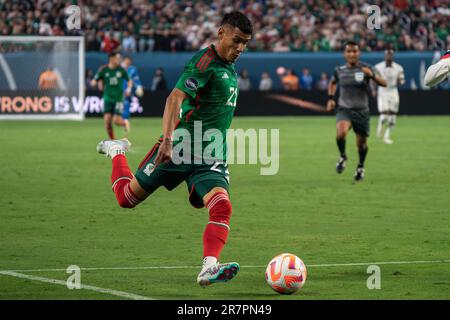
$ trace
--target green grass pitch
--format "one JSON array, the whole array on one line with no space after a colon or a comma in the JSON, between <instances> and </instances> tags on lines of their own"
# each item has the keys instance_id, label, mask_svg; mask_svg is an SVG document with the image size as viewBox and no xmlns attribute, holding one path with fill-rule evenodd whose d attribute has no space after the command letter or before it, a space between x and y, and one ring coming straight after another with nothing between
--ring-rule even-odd
<instances>
[{"instance_id":1,"label":"green grass pitch","mask_svg":"<svg viewBox=\"0 0 450 320\"><path fill-rule=\"evenodd\" d=\"M349 159L346 171L341 176L334 173L337 154L333 117L241 117L234 120L232 128L280 128L280 170L276 176L260 176L260 165L230 165L233 212L229 241L222 254L221 261L237 261L244 267L233 281L202 289L195 284L202 253L202 233L209 216L205 209L194 209L188 203L186 185L181 185L171 193L161 188L134 210L120 209L110 188L110 160L96 153L95 146L105 135L101 119L90 119L83 122L15 121L0 123L0 168L0 270L25 270L23 274L65 281L70 276L64 270L70 265L81 266L81 284L121 291L157 299L450 299L450 262L450 215L450 117L400 117L393 135L394 145L385 145L375 137L376 116L372 118L372 134L366 166L366 179L355 185L353 178L357 157L354 134L350 133L347 143ZM0 299L121 299L121 297L89 290L69 290L64 286L0 274ZM276 255L283 252L293 253L302 258L308 268L308 278L304 287L294 295L282 296L271 290L264 280L265 265ZM131 141L135 145L127 157L133 172L161 132L161 119L132 119ZM370 262L395 262L391 264L381 264L381 290L367 290L367 265L325 266L331 264L372 263ZM396 263L396 262L437 261L426 263ZM142 268L159 266L183 268ZM90 270L82 268L107 268Z\"/></svg>"}]
</instances>

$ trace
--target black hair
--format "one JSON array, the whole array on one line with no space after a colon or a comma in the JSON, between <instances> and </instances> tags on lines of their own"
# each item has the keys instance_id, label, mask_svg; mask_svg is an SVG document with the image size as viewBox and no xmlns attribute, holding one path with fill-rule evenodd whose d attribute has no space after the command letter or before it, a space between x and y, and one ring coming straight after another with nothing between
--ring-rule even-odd
<instances>
[{"instance_id":1,"label":"black hair","mask_svg":"<svg viewBox=\"0 0 450 320\"><path fill-rule=\"evenodd\" d=\"M345 42L344 48L345 48L350 45L351 46L358 46L359 48L359 44L352 40L348 40L350 41Z\"/></svg>"},{"instance_id":2,"label":"black hair","mask_svg":"<svg viewBox=\"0 0 450 320\"><path fill-rule=\"evenodd\" d=\"M251 21L242 13L238 11L236 11L229 13L225 14L222 20L221 24L222 26L226 24L239 28L244 34L247 34L252 35L253 33L253 27Z\"/></svg>"},{"instance_id":3,"label":"black hair","mask_svg":"<svg viewBox=\"0 0 450 320\"><path fill-rule=\"evenodd\" d=\"M117 51L112 51L114 52L110 52L108 55L109 59L110 58L115 56L120 53Z\"/></svg>"}]
</instances>

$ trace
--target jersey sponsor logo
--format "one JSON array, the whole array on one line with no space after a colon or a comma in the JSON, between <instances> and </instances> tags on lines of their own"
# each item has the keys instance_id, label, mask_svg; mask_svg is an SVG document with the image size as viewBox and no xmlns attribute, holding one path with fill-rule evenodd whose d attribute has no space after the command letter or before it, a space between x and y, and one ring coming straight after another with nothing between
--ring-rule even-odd
<instances>
[{"instance_id":1,"label":"jersey sponsor logo","mask_svg":"<svg viewBox=\"0 0 450 320\"><path fill-rule=\"evenodd\" d=\"M147 176L150 176L153 172L155 168L153 163L148 163L143 171Z\"/></svg>"},{"instance_id":2,"label":"jersey sponsor logo","mask_svg":"<svg viewBox=\"0 0 450 320\"><path fill-rule=\"evenodd\" d=\"M191 90L197 90L198 86L198 82L195 78L191 77L190 77L185 80L185 87Z\"/></svg>"},{"instance_id":3,"label":"jersey sponsor logo","mask_svg":"<svg viewBox=\"0 0 450 320\"><path fill-rule=\"evenodd\" d=\"M357 72L354 74L355 80L355 81L360 82L362 82L364 79L364 73L362 72Z\"/></svg>"}]
</instances>

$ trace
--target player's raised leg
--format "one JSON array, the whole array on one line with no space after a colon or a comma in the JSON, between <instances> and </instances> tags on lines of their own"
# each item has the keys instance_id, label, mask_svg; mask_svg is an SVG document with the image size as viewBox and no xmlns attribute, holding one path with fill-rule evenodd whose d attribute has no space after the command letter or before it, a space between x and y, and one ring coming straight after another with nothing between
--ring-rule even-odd
<instances>
[{"instance_id":1,"label":"player's raised leg","mask_svg":"<svg viewBox=\"0 0 450 320\"><path fill-rule=\"evenodd\" d=\"M340 174L341 173L343 172L346 166L347 157L346 152L346 138L347 134L351 127L351 122L346 120L339 120L336 124L336 141L340 155L340 156L336 165L336 172Z\"/></svg>"},{"instance_id":2,"label":"player's raised leg","mask_svg":"<svg viewBox=\"0 0 450 320\"><path fill-rule=\"evenodd\" d=\"M235 277L239 270L239 264L235 262L225 263L219 263L218 259L223 248L227 240L230 229L229 224L232 211L231 203L226 189L219 187L214 187L203 197L203 201L206 205L209 211L209 221L205 229L203 237L203 246L204 256L202 269L198 276L197 281L201 286L207 286L213 283L220 282L226 282Z\"/></svg>"},{"instance_id":3,"label":"player's raised leg","mask_svg":"<svg viewBox=\"0 0 450 320\"><path fill-rule=\"evenodd\" d=\"M365 171L364 166L365 161L368 151L367 138L368 137L360 134L356 134L356 141L358 150L359 158L359 162L357 168L355 172L354 178L357 182L363 180Z\"/></svg>"},{"instance_id":4,"label":"player's raised leg","mask_svg":"<svg viewBox=\"0 0 450 320\"><path fill-rule=\"evenodd\" d=\"M97 146L97 151L100 153L105 154L112 159L112 173L111 177L112 189L116 197L119 206L123 208L132 208L147 198L148 194L139 184L129 168L125 154L131 146L131 143L126 139L119 140L102 140Z\"/></svg>"}]
</instances>

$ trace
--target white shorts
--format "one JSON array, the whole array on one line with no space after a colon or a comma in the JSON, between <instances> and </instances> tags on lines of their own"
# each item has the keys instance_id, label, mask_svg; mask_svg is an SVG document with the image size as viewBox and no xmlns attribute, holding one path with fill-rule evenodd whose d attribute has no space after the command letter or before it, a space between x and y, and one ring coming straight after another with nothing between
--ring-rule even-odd
<instances>
[{"instance_id":1,"label":"white shorts","mask_svg":"<svg viewBox=\"0 0 450 320\"><path fill-rule=\"evenodd\" d=\"M378 109L379 113L386 112L398 113L399 109L399 99L398 95L378 95Z\"/></svg>"}]
</instances>

